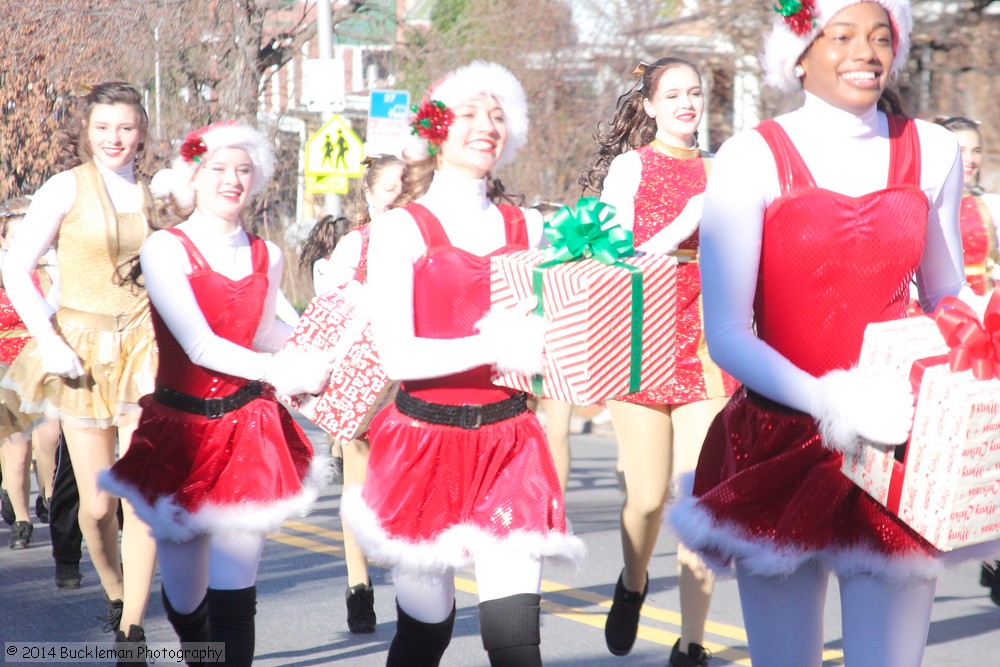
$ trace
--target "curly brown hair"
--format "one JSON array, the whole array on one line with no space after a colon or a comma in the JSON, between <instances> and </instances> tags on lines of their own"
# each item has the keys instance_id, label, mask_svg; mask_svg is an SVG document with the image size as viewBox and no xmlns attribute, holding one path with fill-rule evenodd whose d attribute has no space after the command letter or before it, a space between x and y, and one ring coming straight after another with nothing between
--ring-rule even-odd
<instances>
[{"instance_id":1,"label":"curly brown hair","mask_svg":"<svg viewBox=\"0 0 1000 667\"><path fill-rule=\"evenodd\" d=\"M94 105L106 105L123 104L133 106L139 119L140 141L136 157L136 165L141 172L148 174L152 167L152 150L146 151L152 145L147 114L143 104L143 97L130 83L123 81L108 81L94 85L85 96L77 99L75 109L59 132L58 137L61 143L59 165L60 169L70 169L93 158L93 154L87 135L90 118Z\"/></svg>"}]
</instances>

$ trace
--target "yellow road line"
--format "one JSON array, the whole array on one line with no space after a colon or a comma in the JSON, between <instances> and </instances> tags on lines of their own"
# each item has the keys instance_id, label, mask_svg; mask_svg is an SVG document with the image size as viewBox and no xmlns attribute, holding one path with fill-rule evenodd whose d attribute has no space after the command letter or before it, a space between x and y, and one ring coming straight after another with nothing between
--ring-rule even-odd
<instances>
[{"instance_id":1,"label":"yellow road line","mask_svg":"<svg viewBox=\"0 0 1000 667\"><path fill-rule=\"evenodd\" d=\"M554 601L551 596L561 596L609 609L612 601L606 596L543 579L541 583L541 591L549 595L542 600L542 608L548 614L603 630L606 616L603 612L586 611ZM285 532L268 533L268 538L287 545L318 553L344 556L342 544L333 545L306 537ZM706 641L704 646L718 658L739 665L750 666L750 658L746 651L727 645ZM679 633L639 623L638 637L670 648L679 638ZM341 543L344 533L297 521L286 521L281 528L317 536ZM745 631L742 627L707 621L706 632L745 644L747 640ZM640 616L646 619L680 627L681 617L678 612L654 607L646 604ZM479 594L475 579L455 575L455 589L473 595ZM824 663L843 664L843 651L834 649L826 649L823 653Z\"/></svg>"}]
</instances>

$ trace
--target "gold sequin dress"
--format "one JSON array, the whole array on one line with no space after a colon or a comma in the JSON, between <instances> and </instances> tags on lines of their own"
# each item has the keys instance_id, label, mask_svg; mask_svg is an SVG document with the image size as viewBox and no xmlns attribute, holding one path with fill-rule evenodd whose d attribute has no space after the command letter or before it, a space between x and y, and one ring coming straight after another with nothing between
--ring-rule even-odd
<instances>
[{"instance_id":1,"label":"gold sequin dress","mask_svg":"<svg viewBox=\"0 0 1000 667\"><path fill-rule=\"evenodd\" d=\"M116 425L119 414L137 413L139 397L152 392L156 365L156 352L148 299L144 290L132 284L121 285L117 277L119 267L137 254L150 229L147 221L152 215L152 199L144 183L135 184L142 190L143 212L116 213L103 180L92 160L71 170L76 179L77 193L73 205L61 222L57 238L58 263L61 275L60 304L54 318L54 325L70 347L79 355L85 372L81 378L71 379L44 373L35 340L30 341L11 366L3 383L16 389L21 397L21 410L28 412L44 412L83 427L105 428Z\"/></svg>"}]
</instances>

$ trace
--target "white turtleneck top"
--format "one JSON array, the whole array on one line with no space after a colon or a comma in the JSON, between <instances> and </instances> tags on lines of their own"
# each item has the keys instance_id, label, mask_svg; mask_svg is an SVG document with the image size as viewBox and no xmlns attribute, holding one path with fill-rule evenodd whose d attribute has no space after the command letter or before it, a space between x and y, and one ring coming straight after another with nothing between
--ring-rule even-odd
<instances>
[{"instance_id":1,"label":"white turtleneck top","mask_svg":"<svg viewBox=\"0 0 1000 667\"><path fill-rule=\"evenodd\" d=\"M140 260L147 293L152 304L192 362L211 370L249 379L259 379L264 376L265 356L218 336L212 331L196 299L187 277L192 269L187 253L180 241L165 229L153 233L144 243L140 252ZM239 280L252 272L252 255L248 237L241 226L227 232L208 221L196 210L189 219L177 226L189 237L213 270L233 280ZM281 281L283 262L280 250L271 241L266 241L268 254L268 291L261 320L254 341L254 349L270 352L278 350L291 333L291 327L275 318L275 306Z\"/></svg>"},{"instance_id":2,"label":"white turtleneck top","mask_svg":"<svg viewBox=\"0 0 1000 667\"><path fill-rule=\"evenodd\" d=\"M14 246L5 258L3 265L3 283L8 295L32 336L51 326L50 319L56 308L42 297L32 283L31 274L41 257L51 248L63 219L71 209L76 198L76 178L72 171L63 171L49 178L33 196L31 205L19 230ZM131 163L117 170L110 170L98 160L94 160L115 210L121 213L141 212L143 203L141 190L137 188L135 174Z\"/></svg>"},{"instance_id":3,"label":"white turtleneck top","mask_svg":"<svg viewBox=\"0 0 1000 667\"><path fill-rule=\"evenodd\" d=\"M700 231L701 267L706 339L713 359L751 389L792 408L810 413L818 387L818 379L797 367L757 337L753 330L753 307L762 242L764 211L781 193L773 155L760 133L749 131L730 138L718 152L710 174ZM851 114L807 93L803 108L775 118L796 146L818 187L855 197L887 187L890 153L887 118L874 108L861 115ZM916 276L924 309L931 308L945 295L957 295L964 283L959 216L963 177L961 159L955 136L942 127L917 120L921 154L920 185L930 204L924 255Z\"/></svg>"},{"instance_id":4,"label":"white turtleneck top","mask_svg":"<svg viewBox=\"0 0 1000 667\"><path fill-rule=\"evenodd\" d=\"M373 325L380 358L389 376L396 380L426 379L455 373L494 362L496 355L480 334L459 339L432 339L415 337L414 330L413 287L413 265L426 251L423 238L412 216L401 208L388 211L372 224L368 262L368 280L370 301L374 304ZM482 257L507 244L501 211L486 198L486 179L475 180L445 171L437 171L428 192L417 200L439 219L452 245ZM524 209L530 246L541 246L543 223L541 213L532 209Z\"/></svg>"}]
</instances>

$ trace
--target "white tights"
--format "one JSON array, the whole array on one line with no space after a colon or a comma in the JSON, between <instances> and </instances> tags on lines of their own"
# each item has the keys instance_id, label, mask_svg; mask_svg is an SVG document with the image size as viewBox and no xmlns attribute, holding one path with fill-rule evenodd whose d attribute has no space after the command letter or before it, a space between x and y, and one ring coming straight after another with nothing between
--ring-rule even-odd
<instances>
[{"instance_id":1,"label":"white tights","mask_svg":"<svg viewBox=\"0 0 1000 667\"><path fill-rule=\"evenodd\" d=\"M394 587L398 604L409 616L423 623L434 624L445 620L452 612L455 597L454 570L432 573L418 572L397 566L392 569ZM480 602L498 599L524 593L538 594L540 590L542 564L539 559L526 557L520 558L501 553L482 554L475 555L475 570Z\"/></svg>"},{"instance_id":2,"label":"white tights","mask_svg":"<svg viewBox=\"0 0 1000 667\"><path fill-rule=\"evenodd\" d=\"M920 667L927 636L936 583L936 579L913 579L900 584L867 574L855 574L840 578L843 644L846 665L864 667ZM752 663L774 667L821 667L823 645L823 613L829 573L815 564L806 564L790 575L779 577L748 574L737 565L737 580Z\"/></svg>"},{"instance_id":3,"label":"white tights","mask_svg":"<svg viewBox=\"0 0 1000 667\"><path fill-rule=\"evenodd\" d=\"M225 534L200 535L181 543L165 540L157 540L162 585L172 607L181 614L192 613L204 599L208 588L219 590L241 590L255 585L257 571L266 538L265 534L251 533L227 533Z\"/></svg>"}]
</instances>

